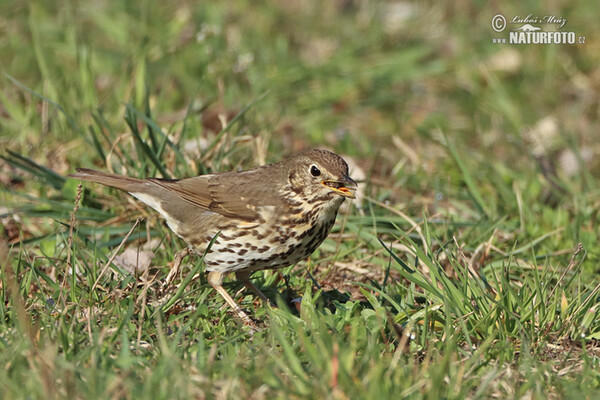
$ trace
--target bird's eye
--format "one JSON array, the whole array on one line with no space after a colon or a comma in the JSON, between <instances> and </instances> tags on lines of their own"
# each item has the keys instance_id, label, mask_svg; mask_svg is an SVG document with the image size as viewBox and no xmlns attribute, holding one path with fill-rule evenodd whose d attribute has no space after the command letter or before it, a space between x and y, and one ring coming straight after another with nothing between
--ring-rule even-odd
<instances>
[{"instance_id":1,"label":"bird's eye","mask_svg":"<svg viewBox=\"0 0 600 400\"><path fill-rule=\"evenodd\" d=\"M316 177L320 175L321 173L321 171L314 165L312 165L310 169L310 173L314 176Z\"/></svg>"}]
</instances>

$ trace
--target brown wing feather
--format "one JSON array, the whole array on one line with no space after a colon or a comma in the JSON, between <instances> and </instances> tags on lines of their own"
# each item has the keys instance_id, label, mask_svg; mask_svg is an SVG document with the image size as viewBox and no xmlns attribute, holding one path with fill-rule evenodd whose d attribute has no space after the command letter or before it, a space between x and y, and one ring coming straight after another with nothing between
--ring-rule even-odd
<instances>
[{"instance_id":1,"label":"brown wing feather","mask_svg":"<svg viewBox=\"0 0 600 400\"><path fill-rule=\"evenodd\" d=\"M179 180L165 180L154 178L149 178L148 181L163 188L172 192L182 199L195 206L208 210L210 209L210 204L212 201L208 188L208 176L199 176L192 178L187 178Z\"/></svg>"},{"instance_id":2,"label":"brown wing feather","mask_svg":"<svg viewBox=\"0 0 600 400\"><path fill-rule=\"evenodd\" d=\"M279 172L278 164L273 164L262 168L240 172L220 174L213 175L209 180L209 190L212 201L210 205L210 210L226 216L247 219L254 219L258 217L256 208L262 206L280 206L282 201L280 197L272 192L278 186L274 184Z\"/></svg>"},{"instance_id":3,"label":"brown wing feather","mask_svg":"<svg viewBox=\"0 0 600 400\"><path fill-rule=\"evenodd\" d=\"M269 189L277 186L272 184L281 172L277 164L268 166L241 172L232 172L200 176L175 180L169 180L154 178L150 178L143 180L96 171L81 169L70 177L92 181L117 188L132 193L144 193L153 197L163 203L162 208L171 215L181 215L191 212L185 204L207 210L229 217L250 220L255 220L258 216L256 206L276 206L281 204L281 199L272 193ZM177 199L184 200L184 204L180 204ZM255 174L260 168L261 174Z\"/></svg>"},{"instance_id":4,"label":"brown wing feather","mask_svg":"<svg viewBox=\"0 0 600 400\"><path fill-rule=\"evenodd\" d=\"M239 182L234 173L225 173L221 174L207 175L173 181L154 179L149 179L149 181L172 192L182 199L195 206L221 214L228 217L244 219L255 219L257 214L251 206L244 195L244 191L239 191L243 186L236 184Z\"/></svg>"}]
</instances>

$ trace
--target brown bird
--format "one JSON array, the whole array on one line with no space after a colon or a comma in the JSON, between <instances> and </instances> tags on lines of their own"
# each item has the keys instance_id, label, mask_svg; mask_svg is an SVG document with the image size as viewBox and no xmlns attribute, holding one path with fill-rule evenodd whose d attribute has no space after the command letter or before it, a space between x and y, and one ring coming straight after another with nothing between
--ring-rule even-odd
<instances>
[{"instance_id":1,"label":"brown bird","mask_svg":"<svg viewBox=\"0 0 600 400\"><path fill-rule=\"evenodd\" d=\"M187 243L191 251L204 256L205 269L208 273L208 281L246 324L253 325L252 321L222 286L224 274L235 272L237 278L265 302L268 298L248 279L253 271L286 267L310 256L327 236L333 226L339 207L346 198L353 199L357 184L348 175L348 165L341 157L329 151L313 149L276 163L240 172L227 172L174 180L153 178L139 179L87 169L79 169L69 177L103 184L128 192L160 213L165 219L170 229ZM216 234L212 247L207 252L207 247ZM181 262L181 256L174 264Z\"/></svg>"}]
</instances>

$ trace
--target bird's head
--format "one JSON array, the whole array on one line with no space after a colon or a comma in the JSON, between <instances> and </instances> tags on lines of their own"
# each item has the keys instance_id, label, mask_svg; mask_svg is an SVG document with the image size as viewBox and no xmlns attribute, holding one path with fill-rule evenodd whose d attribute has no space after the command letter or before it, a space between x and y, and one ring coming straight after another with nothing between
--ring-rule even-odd
<instances>
[{"instance_id":1,"label":"bird's head","mask_svg":"<svg viewBox=\"0 0 600 400\"><path fill-rule=\"evenodd\" d=\"M287 160L289 167L289 180L292 191L302 196L307 200L322 201L326 201L335 199L342 200L345 198L355 199L354 191L357 187L357 183L348 176L348 165L341 157L329 151L314 149L299 154Z\"/></svg>"}]
</instances>

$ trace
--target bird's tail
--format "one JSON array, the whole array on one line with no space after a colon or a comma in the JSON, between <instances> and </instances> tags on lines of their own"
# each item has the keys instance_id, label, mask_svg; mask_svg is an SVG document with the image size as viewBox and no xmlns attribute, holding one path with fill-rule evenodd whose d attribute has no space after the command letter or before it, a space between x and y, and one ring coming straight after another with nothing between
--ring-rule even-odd
<instances>
[{"instance_id":1,"label":"bird's tail","mask_svg":"<svg viewBox=\"0 0 600 400\"><path fill-rule=\"evenodd\" d=\"M76 179L98 183L125 191L130 192L135 191L140 188L140 186L145 184L143 180L120 175L114 174L83 168L77 168L76 173L68 175L68 177Z\"/></svg>"}]
</instances>

